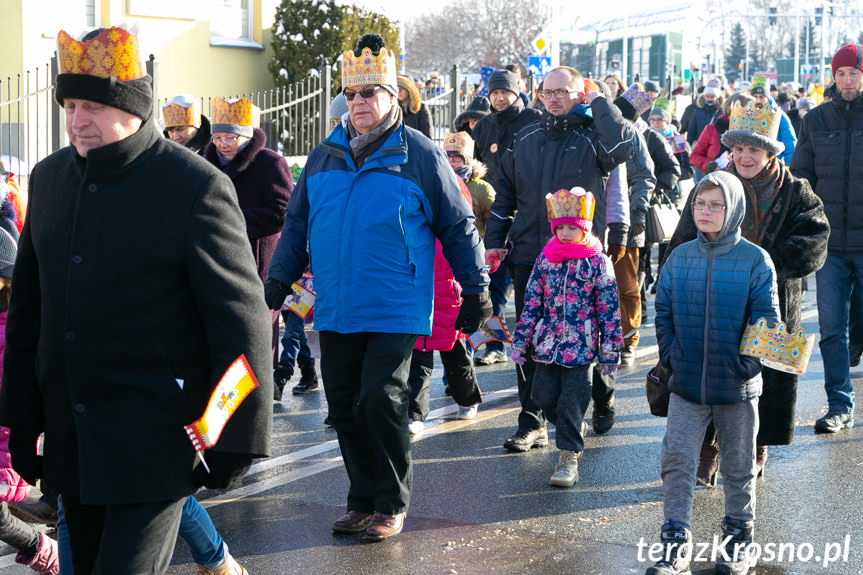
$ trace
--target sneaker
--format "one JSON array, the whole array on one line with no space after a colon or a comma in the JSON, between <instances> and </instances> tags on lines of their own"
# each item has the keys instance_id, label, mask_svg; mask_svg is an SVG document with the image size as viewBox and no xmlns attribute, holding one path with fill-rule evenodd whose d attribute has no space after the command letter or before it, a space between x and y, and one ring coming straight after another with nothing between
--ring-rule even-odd
<instances>
[{"instance_id":1,"label":"sneaker","mask_svg":"<svg viewBox=\"0 0 863 575\"><path fill-rule=\"evenodd\" d=\"M475 418L477 414L478 408L478 404L475 404L471 406L459 406L458 411L457 418L463 420L467 420Z\"/></svg>"},{"instance_id":2,"label":"sneaker","mask_svg":"<svg viewBox=\"0 0 863 575\"><path fill-rule=\"evenodd\" d=\"M753 542L754 522L736 520L726 516L723 521L721 527L724 539L729 538L725 546L725 554L719 554L714 571L715 575L746 575L756 564L757 551L755 551Z\"/></svg>"},{"instance_id":3,"label":"sneaker","mask_svg":"<svg viewBox=\"0 0 863 575\"><path fill-rule=\"evenodd\" d=\"M508 358L505 352L499 350L491 349L486 351L483 355L476 356L473 363L478 366L486 366L498 363L506 362Z\"/></svg>"},{"instance_id":4,"label":"sneaker","mask_svg":"<svg viewBox=\"0 0 863 575\"><path fill-rule=\"evenodd\" d=\"M863 343L849 342L848 346L849 354L849 367L855 367L859 365L861 361L861 356L863 356Z\"/></svg>"},{"instance_id":5,"label":"sneaker","mask_svg":"<svg viewBox=\"0 0 863 575\"><path fill-rule=\"evenodd\" d=\"M408 425L409 432L411 436L422 434L424 430L424 421L415 420L410 418Z\"/></svg>"},{"instance_id":6,"label":"sneaker","mask_svg":"<svg viewBox=\"0 0 863 575\"><path fill-rule=\"evenodd\" d=\"M620 363L623 365L631 365L635 363L636 355L636 348L632 345L627 345L620 353Z\"/></svg>"},{"instance_id":7,"label":"sneaker","mask_svg":"<svg viewBox=\"0 0 863 575\"><path fill-rule=\"evenodd\" d=\"M646 570L645 575L691 575L689 555L684 545L691 542L692 534L688 527L670 520L662 526L661 534L662 550L662 559L653 566Z\"/></svg>"},{"instance_id":8,"label":"sneaker","mask_svg":"<svg viewBox=\"0 0 863 575\"><path fill-rule=\"evenodd\" d=\"M816 421L814 427L816 433L835 433L845 428L850 428L854 426L853 413L841 413L837 411L830 410L827 414Z\"/></svg>"},{"instance_id":9,"label":"sneaker","mask_svg":"<svg viewBox=\"0 0 863 575\"><path fill-rule=\"evenodd\" d=\"M297 385L292 388L292 394L299 395L316 391L319 389L319 381L315 370L315 366L313 365L303 365L299 366L301 371L301 379Z\"/></svg>"},{"instance_id":10,"label":"sneaker","mask_svg":"<svg viewBox=\"0 0 863 575\"><path fill-rule=\"evenodd\" d=\"M540 448L548 446L548 437L547 428L543 427L538 429L529 429L520 427L513 436L507 439L503 446L506 449L512 452L524 452L528 451L532 448Z\"/></svg>"},{"instance_id":11,"label":"sneaker","mask_svg":"<svg viewBox=\"0 0 863 575\"><path fill-rule=\"evenodd\" d=\"M583 453L567 450L560 450L558 462L552 475L549 481L549 485L557 487L570 487L579 481L578 467L578 463Z\"/></svg>"},{"instance_id":12,"label":"sneaker","mask_svg":"<svg viewBox=\"0 0 863 575\"><path fill-rule=\"evenodd\" d=\"M248 572L229 554L228 554L225 561L222 566L215 568L207 568L199 565L198 568L197 575L248 575Z\"/></svg>"}]
</instances>

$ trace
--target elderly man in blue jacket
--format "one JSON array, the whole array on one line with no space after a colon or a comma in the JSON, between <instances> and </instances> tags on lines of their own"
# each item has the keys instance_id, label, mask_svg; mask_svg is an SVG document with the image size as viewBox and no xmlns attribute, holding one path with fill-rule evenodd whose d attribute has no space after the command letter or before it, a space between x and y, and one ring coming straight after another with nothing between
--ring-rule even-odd
<instances>
[{"instance_id":1,"label":"elderly man in blue jacket","mask_svg":"<svg viewBox=\"0 0 863 575\"><path fill-rule=\"evenodd\" d=\"M411 353L417 336L431 334L435 238L439 240L463 292L463 302L455 327L472 333L492 314L483 252L470 207L464 200L443 152L419 132L404 126L397 100L396 63L378 35L368 34L359 40L356 51L343 53L342 78L350 118L312 151L289 203L284 229L271 264L265 298L272 309L279 308L292 282L299 278L306 264L310 262L316 291L315 324L320 331L321 367L330 420L336 430L350 481L346 513L332 524L335 533L361 533L367 541L380 541L401 532L410 499L412 470L408 426L409 387L407 383Z\"/></svg>"}]
</instances>

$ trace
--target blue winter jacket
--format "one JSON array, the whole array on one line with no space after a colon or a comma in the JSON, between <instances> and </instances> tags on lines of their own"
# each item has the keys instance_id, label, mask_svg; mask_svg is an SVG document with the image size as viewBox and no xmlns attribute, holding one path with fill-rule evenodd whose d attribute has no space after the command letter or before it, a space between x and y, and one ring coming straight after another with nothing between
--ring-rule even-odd
<instances>
[{"instance_id":1,"label":"blue winter jacket","mask_svg":"<svg viewBox=\"0 0 863 575\"><path fill-rule=\"evenodd\" d=\"M716 241L708 241L699 230L698 238L675 248L662 267L657 286L655 323L661 363L672 370L669 389L686 400L705 405L730 404L750 400L760 395L762 390L761 365L759 359L739 354L740 343L747 323L754 323L763 316L771 326L779 322L778 294L774 267L767 252L741 237L739 227L745 208L742 185L730 173L720 172L705 177L737 184L723 188L727 208L725 221Z\"/></svg>"},{"instance_id":2,"label":"blue winter jacket","mask_svg":"<svg viewBox=\"0 0 863 575\"><path fill-rule=\"evenodd\" d=\"M311 152L288 204L284 227L269 269L269 276L289 285L300 277L308 261L314 277L316 329L345 333L368 332L431 335L434 276L435 238L440 239L445 255L465 295L483 292L490 281L484 269L484 256L471 207L466 203L444 153L418 131L400 125L357 170L344 127L338 125L328 138Z\"/></svg>"}]
</instances>

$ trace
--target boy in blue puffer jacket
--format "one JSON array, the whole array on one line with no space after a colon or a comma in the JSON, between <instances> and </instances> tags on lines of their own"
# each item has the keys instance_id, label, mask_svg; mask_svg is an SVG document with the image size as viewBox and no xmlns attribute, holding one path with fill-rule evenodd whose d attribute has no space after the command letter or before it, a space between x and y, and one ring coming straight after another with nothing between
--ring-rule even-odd
<instances>
[{"instance_id":1,"label":"boy in blue puffer jacket","mask_svg":"<svg viewBox=\"0 0 863 575\"><path fill-rule=\"evenodd\" d=\"M665 523L662 527L663 559L646 571L647 575L677 575L689 572L691 550L691 515L700 445L705 428L712 420L717 430L722 451L721 466L725 496L725 519L721 522L726 555L718 558L715 573L745 575L754 564L747 552L752 544L755 514L755 440L758 428L758 401L762 388L760 360L739 354L740 343L747 324L764 317L771 326L780 321L775 269L766 251L742 238L739 228L745 214L744 189L737 177L727 172L714 172L701 180L691 196L698 238L676 248L666 261L659 276L656 300L656 330L661 364L672 370L666 434L662 444L661 469L663 483Z\"/></svg>"}]
</instances>

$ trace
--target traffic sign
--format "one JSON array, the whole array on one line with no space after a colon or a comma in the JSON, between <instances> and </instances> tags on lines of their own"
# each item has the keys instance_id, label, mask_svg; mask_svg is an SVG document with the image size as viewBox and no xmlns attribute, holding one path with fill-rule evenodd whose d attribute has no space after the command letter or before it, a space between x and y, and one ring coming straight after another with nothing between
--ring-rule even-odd
<instances>
[{"instance_id":1,"label":"traffic sign","mask_svg":"<svg viewBox=\"0 0 863 575\"><path fill-rule=\"evenodd\" d=\"M551 57L529 56L528 61L528 69L530 73L539 78L543 78L552 70Z\"/></svg>"}]
</instances>

